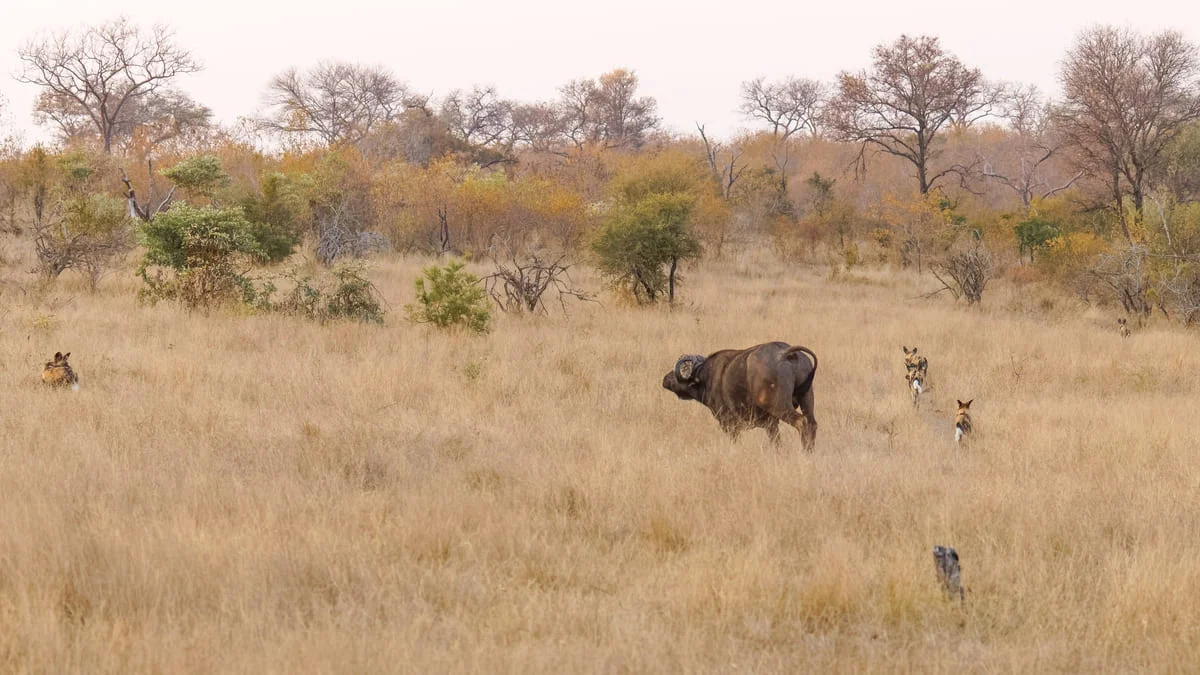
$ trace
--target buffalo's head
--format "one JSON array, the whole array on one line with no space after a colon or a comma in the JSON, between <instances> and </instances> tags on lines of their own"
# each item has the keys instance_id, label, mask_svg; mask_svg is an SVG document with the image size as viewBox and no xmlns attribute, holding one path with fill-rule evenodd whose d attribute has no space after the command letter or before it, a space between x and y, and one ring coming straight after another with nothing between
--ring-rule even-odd
<instances>
[{"instance_id":1,"label":"buffalo's head","mask_svg":"<svg viewBox=\"0 0 1200 675\"><path fill-rule=\"evenodd\" d=\"M698 355L683 355L678 360L673 370L663 377L663 387L674 393L681 399L703 400L704 386L704 380L702 372L705 361L705 357Z\"/></svg>"}]
</instances>

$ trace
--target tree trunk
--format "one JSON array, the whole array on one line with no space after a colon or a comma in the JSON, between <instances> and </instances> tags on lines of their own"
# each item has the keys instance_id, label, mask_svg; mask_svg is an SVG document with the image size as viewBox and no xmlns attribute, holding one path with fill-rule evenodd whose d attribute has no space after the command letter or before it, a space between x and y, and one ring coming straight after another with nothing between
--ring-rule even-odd
<instances>
[{"instance_id":1,"label":"tree trunk","mask_svg":"<svg viewBox=\"0 0 1200 675\"><path fill-rule=\"evenodd\" d=\"M918 143L917 155L915 164L918 172L920 194L923 196L928 194L930 187L928 180L927 154L924 124L922 123L917 133L917 145Z\"/></svg>"},{"instance_id":2,"label":"tree trunk","mask_svg":"<svg viewBox=\"0 0 1200 675\"><path fill-rule=\"evenodd\" d=\"M1131 192L1134 206L1135 208L1135 216L1138 223L1141 223L1143 219L1144 201L1144 194L1140 185L1134 185Z\"/></svg>"},{"instance_id":3,"label":"tree trunk","mask_svg":"<svg viewBox=\"0 0 1200 675\"><path fill-rule=\"evenodd\" d=\"M1118 171L1114 169L1113 174L1112 189L1123 237L1129 245L1133 244L1131 233L1128 226L1123 204L1123 196L1120 185L1120 175Z\"/></svg>"},{"instance_id":4,"label":"tree trunk","mask_svg":"<svg viewBox=\"0 0 1200 675\"><path fill-rule=\"evenodd\" d=\"M671 259L671 263L669 272L668 283L669 303L673 304L675 296L675 281L678 257L673 256Z\"/></svg>"}]
</instances>

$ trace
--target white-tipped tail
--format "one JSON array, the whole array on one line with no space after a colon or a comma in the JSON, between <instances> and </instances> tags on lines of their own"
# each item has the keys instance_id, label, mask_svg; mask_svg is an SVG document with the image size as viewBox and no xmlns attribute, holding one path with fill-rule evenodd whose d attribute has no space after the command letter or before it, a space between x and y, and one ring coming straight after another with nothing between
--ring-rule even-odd
<instances>
[{"instance_id":1,"label":"white-tipped tail","mask_svg":"<svg viewBox=\"0 0 1200 675\"><path fill-rule=\"evenodd\" d=\"M923 393L922 385L919 379L914 379L912 383L912 387L917 394Z\"/></svg>"},{"instance_id":2,"label":"white-tipped tail","mask_svg":"<svg viewBox=\"0 0 1200 675\"><path fill-rule=\"evenodd\" d=\"M955 428L955 438L956 442L961 442L963 435L963 429L957 425Z\"/></svg>"}]
</instances>

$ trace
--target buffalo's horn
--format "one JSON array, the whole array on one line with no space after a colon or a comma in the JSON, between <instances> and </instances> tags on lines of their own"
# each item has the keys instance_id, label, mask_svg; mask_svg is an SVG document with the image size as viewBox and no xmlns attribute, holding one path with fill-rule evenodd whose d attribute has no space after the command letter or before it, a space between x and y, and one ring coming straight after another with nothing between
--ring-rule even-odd
<instances>
[{"instance_id":1,"label":"buffalo's horn","mask_svg":"<svg viewBox=\"0 0 1200 675\"><path fill-rule=\"evenodd\" d=\"M675 369L675 374L678 379L683 380L689 379L693 369L692 365L687 356L682 356L677 362Z\"/></svg>"},{"instance_id":2,"label":"buffalo's horn","mask_svg":"<svg viewBox=\"0 0 1200 675\"><path fill-rule=\"evenodd\" d=\"M695 375L696 367L703 361L702 357L692 356L682 356L677 363L675 370L677 378L686 381L692 380Z\"/></svg>"}]
</instances>

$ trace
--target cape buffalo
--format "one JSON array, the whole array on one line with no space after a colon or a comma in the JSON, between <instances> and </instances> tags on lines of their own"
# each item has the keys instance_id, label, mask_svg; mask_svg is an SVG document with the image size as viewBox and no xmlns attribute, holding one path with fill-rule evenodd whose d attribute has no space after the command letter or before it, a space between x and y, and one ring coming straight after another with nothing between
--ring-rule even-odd
<instances>
[{"instance_id":1,"label":"cape buffalo","mask_svg":"<svg viewBox=\"0 0 1200 675\"><path fill-rule=\"evenodd\" d=\"M723 429L735 438L742 429L764 427L773 443L779 443L779 421L786 422L799 430L805 451L813 451L818 424L814 415L814 396L812 386L817 366L817 357L810 349L800 346L792 347L783 342L771 342L740 350L722 350L705 357L698 355L682 355L672 371L663 378L663 387L685 400L696 400L708 407Z\"/></svg>"}]
</instances>

